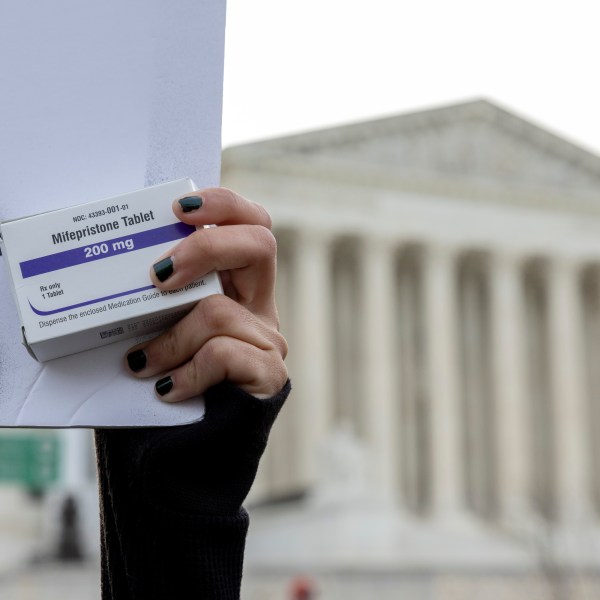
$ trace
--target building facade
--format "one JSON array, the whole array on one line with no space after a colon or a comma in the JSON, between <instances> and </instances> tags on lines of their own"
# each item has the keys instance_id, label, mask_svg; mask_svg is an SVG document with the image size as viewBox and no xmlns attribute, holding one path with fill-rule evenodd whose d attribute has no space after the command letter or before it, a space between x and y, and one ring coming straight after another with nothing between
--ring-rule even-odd
<instances>
[{"instance_id":1,"label":"building facade","mask_svg":"<svg viewBox=\"0 0 600 600\"><path fill-rule=\"evenodd\" d=\"M284 598L285 582L297 572L315 576L326 598L366 598L375 588L381 598L465 598L464 589L480 595L500 573L508 573L495 597L554 597L561 590L599 594L600 528L600 158L487 101L478 101L235 147L224 151L223 184L265 205L272 214L279 250L278 299L282 328L290 344L289 368L295 390L275 428L253 492L254 521L247 562L256 597Z\"/></svg>"}]
</instances>

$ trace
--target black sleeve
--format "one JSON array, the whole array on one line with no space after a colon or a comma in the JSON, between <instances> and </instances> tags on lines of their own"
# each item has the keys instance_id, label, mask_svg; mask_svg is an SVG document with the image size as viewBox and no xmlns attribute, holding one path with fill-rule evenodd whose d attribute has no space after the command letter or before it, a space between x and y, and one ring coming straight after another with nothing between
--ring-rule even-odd
<instances>
[{"instance_id":1,"label":"black sleeve","mask_svg":"<svg viewBox=\"0 0 600 600\"><path fill-rule=\"evenodd\" d=\"M280 393L270 399L260 400L225 382L209 390L206 395L206 414L202 421L190 425L164 428L96 430L96 441L100 496L102 569L102 600L141 600L173 598L239 599L248 515L241 505L251 486L272 425L290 390L289 380Z\"/></svg>"}]
</instances>

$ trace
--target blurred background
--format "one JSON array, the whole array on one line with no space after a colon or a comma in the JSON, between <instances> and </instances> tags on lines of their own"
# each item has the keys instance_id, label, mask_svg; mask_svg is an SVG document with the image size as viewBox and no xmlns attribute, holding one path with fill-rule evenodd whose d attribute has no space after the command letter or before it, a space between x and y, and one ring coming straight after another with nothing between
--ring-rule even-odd
<instances>
[{"instance_id":1,"label":"blurred background","mask_svg":"<svg viewBox=\"0 0 600 600\"><path fill-rule=\"evenodd\" d=\"M295 389L275 427L248 504L251 516L243 597L250 599L504 599L588 599L600 597L600 374L600 119L600 86L595 82L598 10L591 2L385 2L319 1L291 2L229 0L223 123L223 184L265 205L272 214L279 247L278 301L283 331L290 344L289 368ZM0 433L0 598L98 598L98 533L94 459L89 431L18 431Z\"/></svg>"}]
</instances>

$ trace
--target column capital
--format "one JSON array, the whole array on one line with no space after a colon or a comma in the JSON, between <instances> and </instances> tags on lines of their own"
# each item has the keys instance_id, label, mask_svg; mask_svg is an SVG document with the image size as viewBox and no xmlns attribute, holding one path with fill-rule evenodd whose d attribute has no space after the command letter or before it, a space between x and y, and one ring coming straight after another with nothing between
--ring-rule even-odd
<instances>
[{"instance_id":1,"label":"column capital","mask_svg":"<svg viewBox=\"0 0 600 600\"><path fill-rule=\"evenodd\" d=\"M302 228L293 231L292 238L298 244L308 245L309 247L316 246L325 250L328 250L333 244L337 236L334 232L325 229L311 228Z\"/></svg>"},{"instance_id":2,"label":"column capital","mask_svg":"<svg viewBox=\"0 0 600 600\"><path fill-rule=\"evenodd\" d=\"M575 279L579 276L584 269L585 265L581 260L575 257L553 257L548 260L548 270L552 277L563 278L568 280Z\"/></svg>"},{"instance_id":3,"label":"column capital","mask_svg":"<svg viewBox=\"0 0 600 600\"><path fill-rule=\"evenodd\" d=\"M495 248L490 250L489 255L490 267L498 269L504 267L518 270L522 268L527 264L528 260L532 259L533 257L527 254L512 249L502 248Z\"/></svg>"},{"instance_id":4,"label":"column capital","mask_svg":"<svg viewBox=\"0 0 600 600\"><path fill-rule=\"evenodd\" d=\"M423 256L427 259L432 260L455 260L464 252L468 250L467 248L457 245L443 243L436 241L428 241L422 245Z\"/></svg>"},{"instance_id":5,"label":"column capital","mask_svg":"<svg viewBox=\"0 0 600 600\"><path fill-rule=\"evenodd\" d=\"M388 254L392 257L394 252L398 249L402 247L402 243L398 238L374 236L372 235L364 234L359 237L361 248L365 250L379 253Z\"/></svg>"}]
</instances>

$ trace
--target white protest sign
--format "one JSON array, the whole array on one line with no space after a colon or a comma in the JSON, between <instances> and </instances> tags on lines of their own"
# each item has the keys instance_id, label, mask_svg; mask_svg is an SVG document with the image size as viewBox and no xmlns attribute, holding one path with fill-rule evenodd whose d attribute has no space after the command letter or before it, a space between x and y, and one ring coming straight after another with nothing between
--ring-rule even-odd
<instances>
[{"instance_id":1,"label":"white protest sign","mask_svg":"<svg viewBox=\"0 0 600 600\"><path fill-rule=\"evenodd\" d=\"M87 2L59 0L49 3L19 0L6 0L0 4L0 72L2 76L0 100L0 221L114 196L168 180L190 177L201 187L219 184L225 0L146 0ZM0 259L0 426L147 426L185 423L200 419L204 411L201 398L176 405L166 405L155 398L151 381L136 381L123 369L122 358L131 341L123 342L38 365L21 344L18 316L10 293L4 261ZM147 271L150 265L140 264L139 269Z\"/></svg>"}]
</instances>

